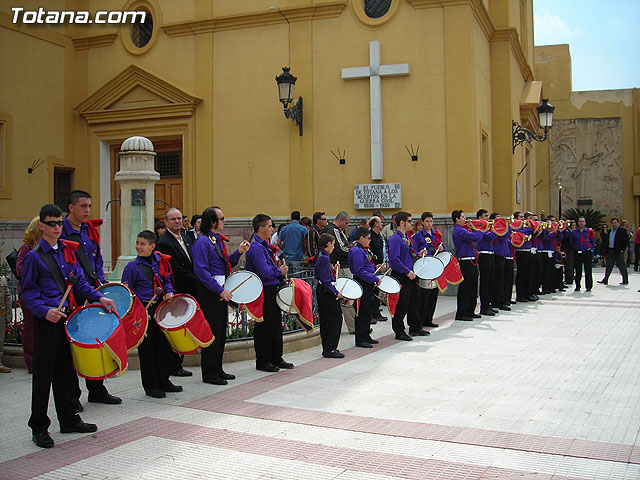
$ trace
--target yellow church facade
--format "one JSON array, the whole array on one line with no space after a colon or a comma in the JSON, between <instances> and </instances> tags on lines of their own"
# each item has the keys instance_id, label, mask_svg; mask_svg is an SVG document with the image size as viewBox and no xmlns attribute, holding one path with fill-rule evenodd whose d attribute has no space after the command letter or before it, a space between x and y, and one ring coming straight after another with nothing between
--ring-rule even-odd
<instances>
[{"instance_id":1,"label":"yellow church facade","mask_svg":"<svg viewBox=\"0 0 640 480\"><path fill-rule=\"evenodd\" d=\"M540 134L537 106L548 96L548 80L536 77L532 0L267 0L63 0L47 2L47 10L126 11L144 10L151 20L139 26L82 24L40 25L13 22L12 1L0 4L0 54L4 65L0 111L1 144L0 221L30 220L44 203L63 200L69 189L87 189L94 197L94 214L105 218L104 236L118 236L117 186L113 179L118 167L118 149L125 139L136 134L150 138L157 150L161 181L155 186L158 215L170 204L192 216L212 204L221 205L227 218L244 219L260 213L283 217L297 209L307 216L320 209L331 216L343 209L353 215L370 215L372 208L357 209L354 203L354 185L399 185L398 204L384 210L447 214L457 208L473 213L481 207L507 215L516 210L548 209L555 185L549 175L548 143L523 144L512 150L512 120ZM297 78L294 97L303 99L303 130L284 117L274 80L286 65ZM633 191L626 186L624 203L633 211ZM19 6L36 11L41 4L23 0ZM350 79L348 72L365 68L367 75ZM372 76L378 76L379 94L374 95ZM631 177L638 170L630 153ZM637 143L637 128L630 133ZM377 54L380 66L371 64Z\"/></svg>"}]
</instances>

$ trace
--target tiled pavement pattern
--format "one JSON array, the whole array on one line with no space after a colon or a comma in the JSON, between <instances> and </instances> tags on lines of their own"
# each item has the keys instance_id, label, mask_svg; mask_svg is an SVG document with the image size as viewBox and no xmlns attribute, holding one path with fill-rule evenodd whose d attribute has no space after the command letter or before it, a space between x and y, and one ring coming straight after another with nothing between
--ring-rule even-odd
<instances>
[{"instance_id":1,"label":"tiled pavement pattern","mask_svg":"<svg viewBox=\"0 0 640 480\"><path fill-rule=\"evenodd\" d=\"M345 333L340 340L345 360L321 359L319 347L286 356L297 368L273 375L254 371L252 361L229 365L227 369L239 377L224 388L200 383L198 369L192 368L195 377L173 380L185 386L185 391L157 401L143 395L137 370L107 382L110 391L125 398L120 406L85 404L83 420L98 423L100 429L95 435L60 434L54 417L51 432L57 448L42 451L32 444L26 425L29 413L30 378L23 369L0 375L0 479L328 479L351 480L431 479L640 479L640 282L640 274L630 274L631 286L618 286L616 272L607 287L596 284L592 293L574 293L572 289L536 303L515 305L513 311L472 322L452 322L455 299L441 296L437 314L444 325L429 336L408 343L395 341L390 334L390 321L374 327L381 344L371 350L351 348L354 337ZM594 280L602 277L601 269L596 269Z\"/></svg>"}]
</instances>

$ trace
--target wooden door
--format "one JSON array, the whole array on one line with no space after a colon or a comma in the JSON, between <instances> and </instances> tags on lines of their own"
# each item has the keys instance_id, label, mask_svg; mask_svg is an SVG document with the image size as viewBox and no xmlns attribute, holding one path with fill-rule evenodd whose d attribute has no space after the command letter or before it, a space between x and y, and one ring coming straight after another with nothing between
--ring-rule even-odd
<instances>
[{"instance_id":1,"label":"wooden door","mask_svg":"<svg viewBox=\"0 0 640 480\"><path fill-rule=\"evenodd\" d=\"M155 185L154 190L155 196L154 217L159 220L163 220L165 211L171 207L182 209L183 204L182 169L182 139L164 140L152 140L156 154L154 169L160 173L160 179ZM112 236L112 257L114 265L120 253L120 206L119 202L110 203L112 226L111 230ZM111 145L111 179L120 168L119 158L120 144ZM118 183L112 180L111 185L111 198L115 199L121 197Z\"/></svg>"}]
</instances>

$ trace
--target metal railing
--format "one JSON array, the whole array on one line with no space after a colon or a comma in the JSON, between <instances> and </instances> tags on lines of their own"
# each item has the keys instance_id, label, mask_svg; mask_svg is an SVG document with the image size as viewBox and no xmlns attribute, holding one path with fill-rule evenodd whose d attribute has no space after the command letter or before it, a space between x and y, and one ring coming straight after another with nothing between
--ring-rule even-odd
<instances>
[{"instance_id":1,"label":"metal railing","mask_svg":"<svg viewBox=\"0 0 640 480\"><path fill-rule=\"evenodd\" d=\"M227 330L227 341L241 341L253 339L253 334L254 320L247 313L245 307L239 312L237 308L231 307L229 315L229 324ZM289 271L288 278L293 279L300 279L306 281L311 286L313 294L313 324L317 327L319 320L316 296L317 281L314 277L313 272L313 267L303 262L288 262ZM281 311L283 334L289 334L304 331L297 321L297 314L290 314Z\"/></svg>"},{"instance_id":2,"label":"metal railing","mask_svg":"<svg viewBox=\"0 0 640 480\"><path fill-rule=\"evenodd\" d=\"M6 327L5 345L22 345L22 324L23 320L22 311L18 302L17 287L19 281L12 275L9 287L11 298L11 309L12 313L10 321L6 321ZM244 308L239 312L237 308L230 308L229 315L229 324L227 330L227 341L240 341L253 339L254 320L249 316ZM289 278L301 279L310 284L313 294L313 324L317 327L319 320L316 297L317 282L313 274L313 267L303 262L289 262ZM296 314L290 314L281 311L283 332L287 334L303 331L303 328L299 325Z\"/></svg>"}]
</instances>

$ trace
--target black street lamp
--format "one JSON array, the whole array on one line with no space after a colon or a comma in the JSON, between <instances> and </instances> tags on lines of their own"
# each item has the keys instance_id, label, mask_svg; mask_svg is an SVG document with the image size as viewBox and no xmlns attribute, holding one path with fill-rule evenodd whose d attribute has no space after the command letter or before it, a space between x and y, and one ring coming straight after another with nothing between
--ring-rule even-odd
<instances>
[{"instance_id":1,"label":"black street lamp","mask_svg":"<svg viewBox=\"0 0 640 480\"><path fill-rule=\"evenodd\" d=\"M555 107L548 103L548 99L543 99L542 104L537 107L537 111L539 115L540 124L544 130L544 135L540 134L536 135L528 129L523 127L515 121L512 122L512 137L513 153L515 153L515 148L525 142L537 141L542 142L548 139L548 131L552 126L553 114Z\"/></svg>"},{"instance_id":2,"label":"black street lamp","mask_svg":"<svg viewBox=\"0 0 640 480\"><path fill-rule=\"evenodd\" d=\"M282 67L283 73L275 78L278 86L279 98L280 102L284 105L284 113L285 117L294 121L299 128L299 135L303 136L303 104L302 97L299 97L288 109L290 102L292 104L294 88L297 77L295 77L289 73L290 67Z\"/></svg>"}]
</instances>

